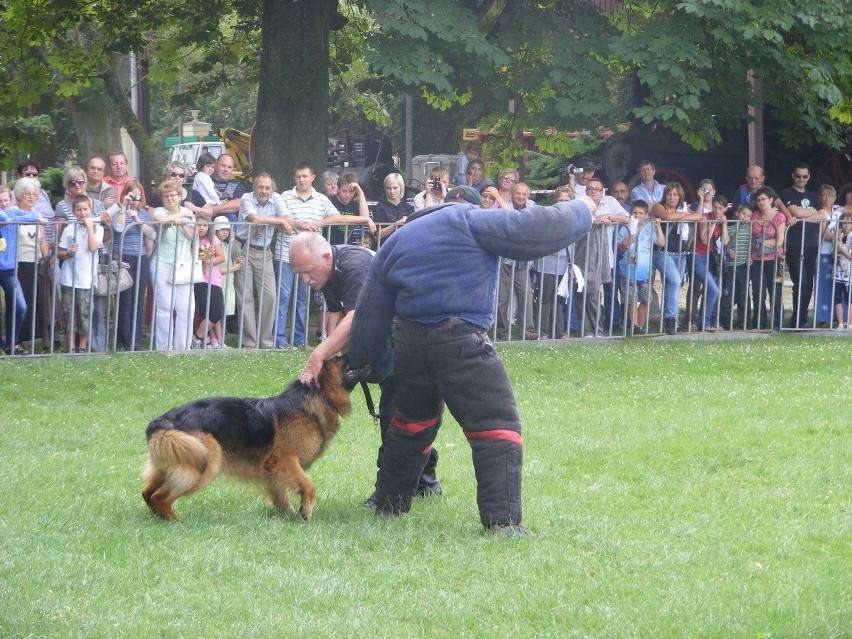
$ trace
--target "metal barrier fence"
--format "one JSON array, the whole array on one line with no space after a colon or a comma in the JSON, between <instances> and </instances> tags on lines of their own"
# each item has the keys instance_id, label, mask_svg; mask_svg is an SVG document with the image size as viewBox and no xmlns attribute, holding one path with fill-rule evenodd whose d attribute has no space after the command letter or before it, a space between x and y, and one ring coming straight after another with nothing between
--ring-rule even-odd
<instances>
[{"instance_id":1,"label":"metal barrier fence","mask_svg":"<svg viewBox=\"0 0 852 639\"><path fill-rule=\"evenodd\" d=\"M849 286L834 285L839 267L837 252L814 254L811 246L778 257L770 242L762 243L764 224L728 222L728 234L735 239L726 247L710 246L706 256L695 251L700 222L660 224L666 237L671 224L678 224L685 240L680 251L644 246L617 241L626 233L626 226L595 227L587 237L565 250L527 264L501 259L493 326L488 329L494 341L553 339L593 336L617 338L633 335L724 330L755 331L783 330L782 319L797 292L796 307L817 309L804 323L801 317L792 318L793 330L831 329L848 322ZM17 244L15 268L0 271L4 311L2 342L5 354L210 349L226 348L265 349L310 345L323 338L330 324L322 296L301 283L275 249L276 237L267 246L236 240L233 223L229 241L221 246L224 269L219 287L208 266L206 277L190 271L184 282L177 273L183 260L177 255L148 255L154 243L128 230L144 223L127 224L124 233L112 233L95 260L101 272L126 270L133 280L128 289L117 291L118 280L105 277L106 295L94 295L94 285L78 288L80 272L63 275L56 247L47 247L43 228L37 225L18 223L18 236L30 240ZM366 237L358 225L346 227L345 237ZM263 237L258 224L238 223L249 227L248 238ZM57 239L65 227L80 223L70 222L57 228ZM840 304L842 315L838 323L834 305ZM795 283L786 276L790 270L799 277ZM149 228L159 232L157 223L146 223ZM806 286L812 272L816 285Z\"/></svg>"}]
</instances>

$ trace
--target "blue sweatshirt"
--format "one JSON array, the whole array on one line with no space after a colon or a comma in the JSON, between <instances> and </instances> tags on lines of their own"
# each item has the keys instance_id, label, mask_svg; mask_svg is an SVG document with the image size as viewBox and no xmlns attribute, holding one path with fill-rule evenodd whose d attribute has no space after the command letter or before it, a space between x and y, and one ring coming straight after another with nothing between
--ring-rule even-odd
<instances>
[{"instance_id":1,"label":"blue sweatshirt","mask_svg":"<svg viewBox=\"0 0 852 639\"><path fill-rule=\"evenodd\" d=\"M6 242L6 249L0 253L0 270L14 270L17 260L17 246L18 224L2 224L0 227L0 233ZM26 212L14 206L5 212L0 209L0 222L26 222L31 223L40 221L40 217L36 214L32 212Z\"/></svg>"},{"instance_id":2,"label":"blue sweatshirt","mask_svg":"<svg viewBox=\"0 0 852 639\"><path fill-rule=\"evenodd\" d=\"M482 209L469 204L451 204L408 222L386 240L373 259L358 301L350 335L349 354L353 367L376 362L387 347L394 315L409 321L433 324L457 317L484 328L492 326L501 257L527 262L563 249L588 233L592 223L590 211L582 201L561 202L551 207L534 206L524 210Z\"/></svg>"}]
</instances>

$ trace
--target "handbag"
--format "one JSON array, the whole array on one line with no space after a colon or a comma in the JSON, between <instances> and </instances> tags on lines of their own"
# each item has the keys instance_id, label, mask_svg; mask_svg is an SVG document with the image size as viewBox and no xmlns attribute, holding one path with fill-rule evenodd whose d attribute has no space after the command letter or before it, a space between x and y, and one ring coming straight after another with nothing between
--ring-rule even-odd
<instances>
[{"instance_id":1,"label":"handbag","mask_svg":"<svg viewBox=\"0 0 852 639\"><path fill-rule=\"evenodd\" d=\"M765 245L764 241L765 237L761 235L757 235L752 238L752 247L756 255L761 256L772 255L776 255L776 246L772 245ZM773 239L772 237L767 239Z\"/></svg>"},{"instance_id":2,"label":"handbag","mask_svg":"<svg viewBox=\"0 0 852 639\"><path fill-rule=\"evenodd\" d=\"M97 297L113 296L128 289L133 286L133 279L129 271L130 265L126 262L120 262L116 260L112 260L106 264L98 264L97 269L97 274L94 291L94 295Z\"/></svg>"},{"instance_id":3,"label":"handbag","mask_svg":"<svg viewBox=\"0 0 852 639\"><path fill-rule=\"evenodd\" d=\"M182 285L194 283L204 282L203 266L200 259L190 260L186 259L175 262L173 270L169 279L169 283L173 285Z\"/></svg>"}]
</instances>

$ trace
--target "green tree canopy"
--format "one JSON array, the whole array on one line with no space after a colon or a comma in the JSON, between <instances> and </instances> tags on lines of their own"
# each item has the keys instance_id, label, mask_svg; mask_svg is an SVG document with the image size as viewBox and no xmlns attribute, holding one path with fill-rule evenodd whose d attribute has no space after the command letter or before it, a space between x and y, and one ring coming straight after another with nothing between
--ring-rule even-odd
<instances>
[{"instance_id":1,"label":"green tree canopy","mask_svg":"<svg viewBox=\"0 0 852 639\"><path fill-rule=\"evenodd\" d=\"M134 52L146 60L156 85L174 87L168 104L176 111L212 105L227 84L245 82L259 84L257 118L261 141L258 162L286 181L293 162L309 157L318 165L324 155L329 111L340 111L328 102L330 87L371 119L386 127L401 95L410 94L437 110L453 110L499 133L497 150L507 163L518 155L517 132L533 131L543 150L568 154L571 144L564 131L612 127L628 119L668 127L699 150L718 143L722 129L743 126L749 104L764 105L783 126L784 139L792 145L815 142L840 147L852 116L848 39L852 18L844 0L738 2L734 0L687 0L625 1L615 14L604 14L592 3L561 0L324 0L290 3L253 0L218 0L189 4L174 0L142 0L129 4L112 0L7 0L0 10L0 119L7 124L48 95L71 99L83 89L101 83L147 163L156 164L161 154L130 108L126 83L118 74L114 56ZM761 77L763 94L760 100L748 80L749 71ZM14 152L27 148L22 139ZM517 108L509 114L510 99Z\"/></svg>"}]
</instances>

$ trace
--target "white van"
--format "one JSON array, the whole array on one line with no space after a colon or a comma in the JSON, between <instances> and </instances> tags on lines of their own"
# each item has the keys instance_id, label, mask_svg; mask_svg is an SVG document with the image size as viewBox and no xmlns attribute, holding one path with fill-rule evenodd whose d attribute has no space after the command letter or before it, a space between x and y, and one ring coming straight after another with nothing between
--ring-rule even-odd
<instances>
[{"instance_id":1,"label":"white van","mask_svg":"<svg viewBox=\"0 0 852 639\"><path fill-rule=\"evenodd\" d=\"M180 162L188 167L193 175L196 170L196 164L200 156L204 153L208 153L215 158L227 151L224 142L214 141L205 141L203 142L191 142L173 145L169 150L168 162Z\"/></svg>"}]
</instances>

